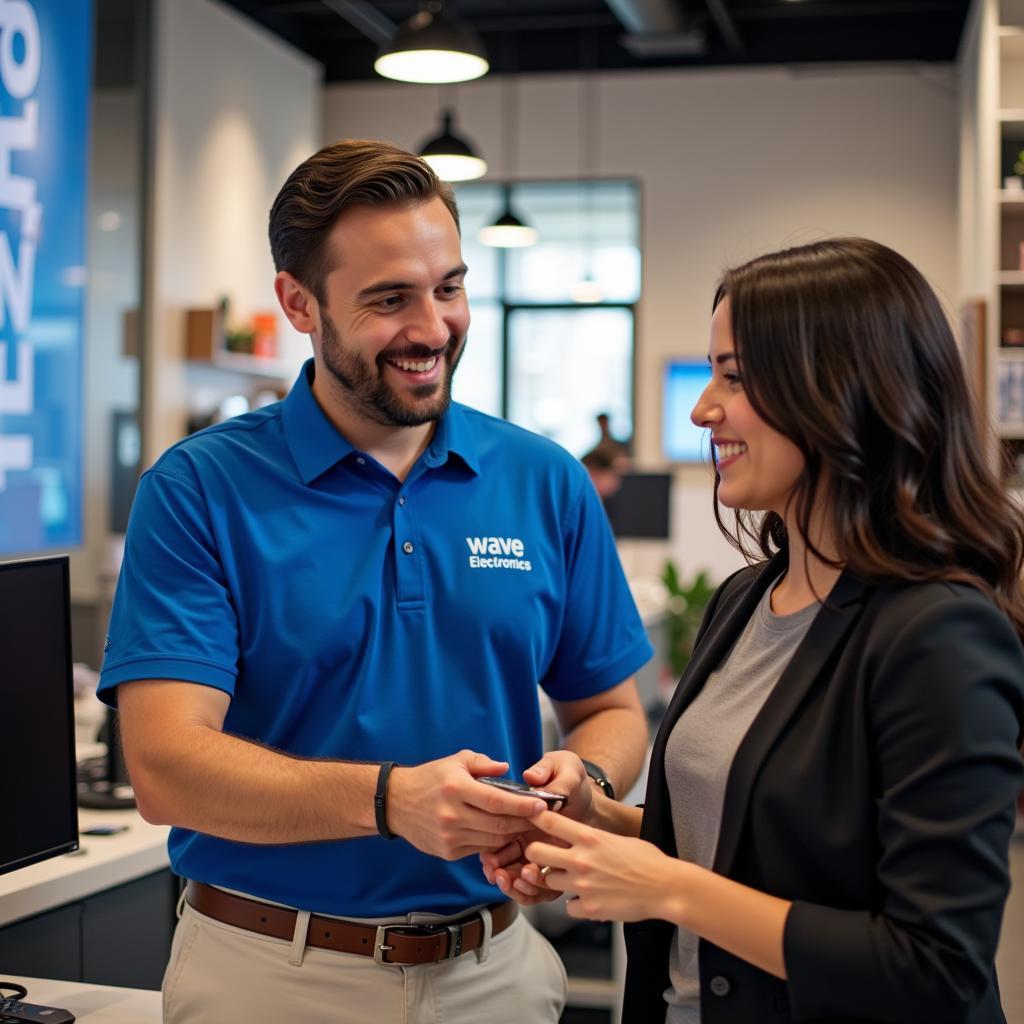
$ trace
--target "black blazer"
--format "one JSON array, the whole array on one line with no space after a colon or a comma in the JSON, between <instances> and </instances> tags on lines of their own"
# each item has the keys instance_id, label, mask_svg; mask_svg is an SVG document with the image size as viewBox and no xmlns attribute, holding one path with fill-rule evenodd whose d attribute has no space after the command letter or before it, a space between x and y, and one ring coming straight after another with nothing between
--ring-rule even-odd
<instances>
[{"instance_id":1,"label":"black blazer","mask_svg":"<svg viewBox=\"0 0 1024 1024\"><path fill-rule=\"evenodd\" d=\"M703 940L699 944L702 1020L706 1024L782 1022L1003 1022L993 962L1008 887L1008 847L1024 766L1018 753L1024 720L1024 649L1008 621L983 595L968 586L940 583L870 586L844 572L737 751L727 784L714 871L794 903L785 927L784 950L788 981L780 980ZM641 836L677 856L664 768L665 745L671 729L739 635L768 586L783 571L784 554L763 566L741 570L720 587L708 608L692 658L676 690L654 744ZM662 1024L673 926L657 919L626 926L628 959L623 1024Z\"/></svg>"}]
</instances>

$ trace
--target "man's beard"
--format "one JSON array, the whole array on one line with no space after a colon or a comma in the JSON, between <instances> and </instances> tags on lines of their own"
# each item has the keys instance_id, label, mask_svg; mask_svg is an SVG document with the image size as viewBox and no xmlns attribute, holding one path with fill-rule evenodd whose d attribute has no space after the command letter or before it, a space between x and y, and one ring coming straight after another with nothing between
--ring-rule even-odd
<instances>
[{"instance_id":1,"label":"man's beard","mask_svg":"<svg viewBox=\"0 0 1024 1024\"><path fill-rule=\"evenodd\" d=\"M359 353L346 348L330 316L322 310L321 353L324 365L344 390L354 411L372 421L386 426L413 427L440 419L450 406L452 378L465 347L456 337L450 337L446 346L439 350L432 350L428 346L415 344L379 355L374 366L370 366ZM387 383L384 377L385 354L390 359L425 360L436 356L445 362L444 374L439 382L409 388L412 397L423 400L412 404Z\"/></svg>"}]
</instances>

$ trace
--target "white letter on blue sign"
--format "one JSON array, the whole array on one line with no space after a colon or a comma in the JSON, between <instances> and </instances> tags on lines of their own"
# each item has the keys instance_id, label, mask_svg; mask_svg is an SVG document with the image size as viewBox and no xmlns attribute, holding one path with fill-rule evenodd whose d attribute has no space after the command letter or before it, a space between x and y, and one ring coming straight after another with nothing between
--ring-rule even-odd
<instances>
[{"instance_id":1,"label":"white letter on blue sign","mask_svg":"<svg viewBox=\"0 0 1024 1024\"><path fill-rule=\"evenodd\" d=\"M38 102L28 99L38 84L41 59L39 27L33 8L24 0L0 0L0 83L12 99L25 101L20 115L0 117L0 207L20 212L21 218L16 261L8 232L0 233L0 328L6 326L10 315L10 325L17 338L28 330L31 317L33 279L41 213L35 180L12 173L12 152L35 150L38 140ZM7 343L0 343L0 413L27 414L32 412L34 395L33 350L29 341L17 340L17 372L13 380L6 380ZM7 470L30 470L32 463L32 438L28 435L0 437L0 491L5 488ZM22 38L22 59L15 57L15 38Z\"/></svg>"}]
</instances>

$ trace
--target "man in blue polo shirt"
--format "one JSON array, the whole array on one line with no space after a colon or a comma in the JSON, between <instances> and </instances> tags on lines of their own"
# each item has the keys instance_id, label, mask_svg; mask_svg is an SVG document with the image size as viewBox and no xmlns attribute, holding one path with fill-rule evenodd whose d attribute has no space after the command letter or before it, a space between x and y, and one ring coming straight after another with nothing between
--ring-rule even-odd
<instances>
[{"instance_id":1,"label":"man in blue polo shirt","mask_svg":"<svg viewBox=\"0 0 1024 1024\"><path fill-rule=\"evenodd\" d=\"M587 803L592 781L624 789L634 781L645 751L646 727L631 677L651 652L619 565L602 509L582 467L551 442L450 401L450 384L470 325L454 197L421 160L384 143L346 142L325 148L295 169L274 203L269 224L278 298L292 325L312 338L314 355L283 402L208 429L174 446L143 476L135 502L112 617L100 693L120 706L125 751L142 815L171 825L171 865L190 881L164 984L164 1019L175 1024L215 1020L275 1021L557 1021L564 1000L565 974L551 948L484 877L477 854L502 847L525 830L540 801L490 788L478 779L509 774L568 795L567 814ZM538 684L552 697L567 749L542 757Z\"/></svg>"}]
</instances>

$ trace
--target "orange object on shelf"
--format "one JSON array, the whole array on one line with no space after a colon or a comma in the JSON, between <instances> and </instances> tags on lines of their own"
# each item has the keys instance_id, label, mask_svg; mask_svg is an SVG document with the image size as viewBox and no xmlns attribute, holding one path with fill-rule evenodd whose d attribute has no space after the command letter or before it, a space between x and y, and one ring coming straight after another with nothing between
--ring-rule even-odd
<instances>
[{"instance_id":1,"label":"orange object on shelf","mask_svg":"<svg viewBox=\"0 0 1024 1024\"><path fill-rule=\"evenodd\" d=\"M252 326L254 334L253 345L253 353L256 357L273 358L277 357L277 316L272 313L257 313L252 315Z\"/></svg>"}]
</instances>

